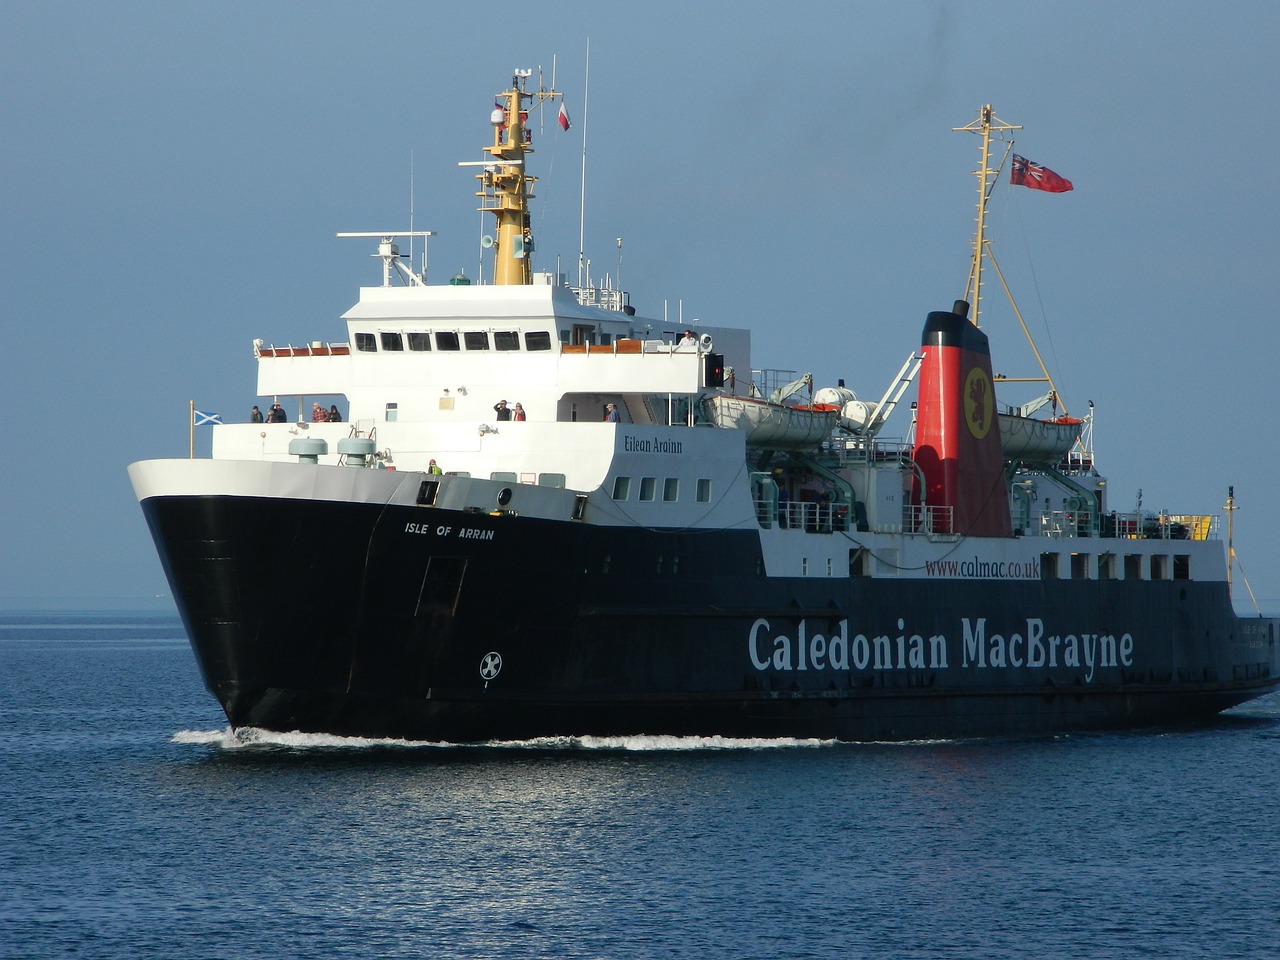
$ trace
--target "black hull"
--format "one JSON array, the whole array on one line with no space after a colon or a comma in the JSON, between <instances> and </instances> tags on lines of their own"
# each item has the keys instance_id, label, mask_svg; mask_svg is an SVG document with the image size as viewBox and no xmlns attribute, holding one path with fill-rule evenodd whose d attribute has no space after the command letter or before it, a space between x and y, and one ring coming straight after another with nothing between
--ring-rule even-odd
<instances>
[{"instance_id":1,"label":"black hull","mask_svg":"<svg viewBox=\"0 0 1280 960\"><path fill-rule=\"evenodd\" d=\"M1238 619L1222 584L1187 581L1020 581L765 577L755 531L665 532L408 507L236 497L152 497L142 504L205 679L235 727L455 742L562 736L682 735L879 741L1031 734L1186 722L1202 718L1280 687L1275 621Z\"/></svg>"}]
</instances>

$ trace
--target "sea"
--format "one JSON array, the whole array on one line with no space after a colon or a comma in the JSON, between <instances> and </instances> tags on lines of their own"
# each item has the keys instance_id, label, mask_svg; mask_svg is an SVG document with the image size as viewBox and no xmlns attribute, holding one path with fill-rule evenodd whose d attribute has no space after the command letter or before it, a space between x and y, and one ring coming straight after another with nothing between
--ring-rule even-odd
<instances>
[{"instance_id":1,"label":"sea","mask_svg":"<svg viewBox=\"0 0 1280 960\"><path fill-rule=\"evenodd\" d=\"M118 612L0 614L0 958L912 958L1274 958L1280 955L1280 696L1271 696L1194 727L1105 734L887 744L656 738L544 741L463 747L254 732L234 736L202 681L176 616Z\"/></svg>"}]
</instances>

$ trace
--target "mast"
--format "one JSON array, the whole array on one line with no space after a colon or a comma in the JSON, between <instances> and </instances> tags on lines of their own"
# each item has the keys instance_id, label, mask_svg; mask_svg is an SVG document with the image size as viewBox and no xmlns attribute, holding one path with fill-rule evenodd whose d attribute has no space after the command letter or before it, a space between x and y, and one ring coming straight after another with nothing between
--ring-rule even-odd
<instances>
[{"instance_id":1,"label":"mast","mask_svg":"<svg viewBox=\"0 0 1280 960\"><path fill-rule=\"evenodd\" d=\"M536 107L563 94L541 89L532 94L523 88L532 70L514 70L511 87L498 95L491 117L494 133L493 144L483 149L493 159L482 162L483 171L476 175L482 187L475 195L482 199L481 211L493 212L496 219L496 236L494 240L494 283L504 285L526 285L532 282L531 256L533 245L528 201L533 198L532 187L537 178L527 175L525 168L526 157L533 152L532 137L528 124L530 106Z\"/></svg>"},{"instance_id":2,"label":"mast","mask_svg":"<svg viewBox=\"0 0 1280 960\"><path fill-rule=\"evenodd\" d=\"M953 128L953 132L976 132L982 135L980 167L974 172L978 179L977 225L965 297L971 305L971 315L974 326L981 326L982 274L984 261L989 259L1015 315L1022 329L1042 374L1039 378L1018 378L1026 382L1046 382L1063 415L1068 413L1066 405L1063 401L995 258L985 231L985 215L994 184L1013 146L1013 140L1005 140L1005 153L999 164L993 166L991 161L992 133L1004 133L1022 129L1021 125L1008 124L995 116L992 105L987 104L980 108L978 118L966 126ZM997 381L1009 379L1004 377L996 377Z\"/></svg>"},{"instance_id":3,"label":"mast","mask_svg":"<svg viewBox=\"0 0 1280 960\"><path fill-rule=\"evenodd\" d=\"M987 104L980 109L978 119L963 127L953 128L953 132L979 132L982 137L980 168L974 172L978 179L977 228L965 298L972 306L971 312L974 324L980 326L980 314L983 260L988 250L985 228L985 217L988 199L1002 163L993 170L990 163L991 137L992 131L1004 132L1023 129L1020 125L1010 125L995 117L992 105Z\"/></svg>"}]
</instances>

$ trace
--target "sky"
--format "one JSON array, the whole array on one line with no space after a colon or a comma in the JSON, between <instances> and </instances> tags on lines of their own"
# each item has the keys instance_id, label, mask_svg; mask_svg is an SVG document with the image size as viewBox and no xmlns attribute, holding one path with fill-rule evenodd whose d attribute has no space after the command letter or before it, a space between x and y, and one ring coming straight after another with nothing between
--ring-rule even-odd
<instances>
[{"instance_id":1,"label":"sky","mask_svg":"<svg viewBox=\"0 0 1280 960\"><path fill-rule=\"evenodd\" d=\"M755 366L811 372L820 386L842 379L864 399L877 399L918 342L924 317L964 294L974 224L979 137L957 132L988 102L1016 131L1016 151L1074 181L1074 191L1056 196L998 183L987 216L994 252L1072 414L1095 404L1095 455L1114 507L1194 514L1218 513L1235 485L1235 550L1262 609L1280 613L1280 433L1276 396L1280 127L1276 122L1280 5L1269 3L862 2L770 4L659 2L542 3L511 8L463 4L5 2L0 6L0 383L7 412L8 465L0 474L0 608L163 604L169 591L125 472L132 460L188 455L188 403L242 421L257 398L252 343L346 339L339 317L379 275L368 241L335 238L335 232L408 228L431 229L430 277L476 272L483 228L465 161L480 158L493 101L519 67L554 74L576 126L535 131L537 269L576 273L580 215L592 272L626 287L639 313L750 328ZM1027 375L1032 362L1011 312L993 285L982 308L998 374ZM587 128L585 206L579 202Z\"/></svg>"}]
</instances>

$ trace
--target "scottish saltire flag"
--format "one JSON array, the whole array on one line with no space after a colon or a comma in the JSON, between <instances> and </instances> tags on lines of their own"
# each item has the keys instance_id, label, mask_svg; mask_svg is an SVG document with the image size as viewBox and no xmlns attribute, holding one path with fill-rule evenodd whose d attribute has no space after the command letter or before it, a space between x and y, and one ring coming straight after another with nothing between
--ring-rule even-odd
<instances>
[{"instance_id":1,"label":"scottish saltire flag","mask_svg":"<svg viewBox=\"0 0 1280 960\"><path fill-rule=\"evenodd\" d=\"M208 413L196 410L194 412L194 426L218 424L223 424L220 414L214 413Z\"/></svg>"}]
</instances>

